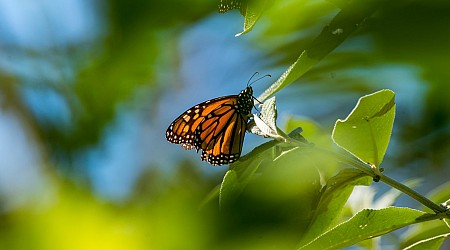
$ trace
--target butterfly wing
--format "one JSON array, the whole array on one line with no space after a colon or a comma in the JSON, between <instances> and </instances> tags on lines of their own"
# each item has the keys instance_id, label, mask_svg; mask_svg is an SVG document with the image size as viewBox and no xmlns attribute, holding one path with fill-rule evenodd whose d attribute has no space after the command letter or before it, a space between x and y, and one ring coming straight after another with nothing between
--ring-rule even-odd
<instances>
[{"instance_id":1,"label":"butterfly wing","mask_svg":"<svg viewBox=\"0 0 450 250\"><path fill-rule=\"evenodd\" d=\"M189 109L179 116L169 127L166 132L166 137L169 142L179 144L186 149L191 149L202 150L201 158L213 165L221 165L230 163L236 161L240 155L247 125L247 117L238 112L236 108L238 95L231 95L210 100L197 105Z\"/></svg>"},{"instance_id":2,"label":"butterfly wing","mask_svg":"<svg viewBox=\"0 0 450 250\"><path fill-rule=\"evenodd\" d=\"M171 123L166 132L166 138L169 142L177 144L181 144L182 147L186 149L197 149L197 151L201 148L198 142L195 142L196 130L199 126L212 111L218 108L231 100L236 99L237 95L231 95L217 98L204 102L194 106L187 110L183 113Z\"/></svg>"},{"instance_id":3,"label":"butterfly wing","mask_svg":"<svg viewBox=\"0 0 450 250\"><path fill-rule=\"evenodd\" d=\"M180 144L184 149L191 149L202 150L201 158L213 165L221 165L231 163L237 160L240 156L248 121L253 105L253 91L250 85L239 94L216 98L199 104L189 109L179 116L169 127L166 132L166 137L169 142Z\"/></svg>"},{"instance_id":4,"label":"butterfly wing","mask_svg":"<svg viewBox=\"0 0 450 250\"><path fill-rule=\"evenodd\" d=\"M231 163L235 161L239 158L241 153L248 120L247 116L240 113L235 110L236 100L233 100L212 111L208 116L210 117L202 122L197 129L196 134L196 138L199 138L197 146L199 146L202 150L201 158L213 165L221 165Z\"/></svg>"}]
</instances>

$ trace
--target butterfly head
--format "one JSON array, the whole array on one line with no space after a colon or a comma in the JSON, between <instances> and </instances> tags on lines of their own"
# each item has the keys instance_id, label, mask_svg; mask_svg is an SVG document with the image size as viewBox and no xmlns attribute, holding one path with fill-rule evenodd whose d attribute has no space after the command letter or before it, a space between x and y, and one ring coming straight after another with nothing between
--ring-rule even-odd
<instances>
[{"instance_id":1,"label":"butterfly head","mask_svg":"<svg viewBox=\"0 0 450 250\"><path fill-rule=\"evenodd\" d=\"M253 90L251 86L247 86L244 90L243 89L239 95L242 96L240 95L245 95L251 97L253 96Z\"/></svg>"}]
</instances>

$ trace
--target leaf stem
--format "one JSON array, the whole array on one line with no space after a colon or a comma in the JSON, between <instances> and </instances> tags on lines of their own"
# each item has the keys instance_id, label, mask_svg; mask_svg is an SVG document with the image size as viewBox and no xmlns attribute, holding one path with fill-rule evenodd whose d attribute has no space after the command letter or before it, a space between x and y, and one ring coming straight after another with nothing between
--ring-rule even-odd
<instances>
[{"instance_id":1,"label":"leaf stem","mask_svg":"<svg viewBox=\"0 0 450 250\"><path fill-rule=\"evenodd\" d=\"M407 186L381 173L382 172L376 173L369 165L362 162L348 155L341 153L335 152L321 148L315 147L306 147L305 149L313 150L333 156L343 162L357 168L371 177L376 178L390 186L400 191L414 199L425 206L429 208L438 214L445 213L449 211L449 209L445 207L435 203ZM299 145L305 145L305 143L290 137L283 133L282 136L286 138L286 142L293 143Z\"/></svg>"},{"instance_id":2,"label":"leaf stem","mask_svg":"<svg viewBox=\"0 0 450 250\"><path fill-rule=\"evenodd\" d=\"M434 211L436 213L444 213L448 210L447 209L435 203L417 192L403 184L385 175L381 174L380 179L380 180L389 185L399 190L408 195L422 204L427 207Z\"/></svg>"},{"instance_id":3,"label":"leaf stem","mask_svg":"<svg viewBox=\"0 0 450 250\"><path fill-rule=\"evenodd\" d=\"M368 165L352 157L343 154L330 151L324 149L317 148L313 149L327 154L331 154L335 157L344 162L357 168L367 174L375 178L379 178L379 180L411 197L420 203L434 211L436 213L444 213L448 211L448 209L435 203L412 189L405 185L381 173L377 173Z\"/></svg>"}]
</instances>

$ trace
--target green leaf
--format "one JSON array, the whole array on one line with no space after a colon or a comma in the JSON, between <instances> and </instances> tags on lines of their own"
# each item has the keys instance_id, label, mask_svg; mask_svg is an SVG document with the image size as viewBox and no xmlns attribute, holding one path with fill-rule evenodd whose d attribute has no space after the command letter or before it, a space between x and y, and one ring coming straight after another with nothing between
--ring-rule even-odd
<instances>
[{"instance_id":1,"label":"green leaf","mask_svg":"<svg viewBox=\"0 0 450 250\"><path fill-rule=\"evenodd\" d=\"M277 114L276 105L276 100L274 96L261 105L261 111L259 116L255 115L253 116L253 120L256 126L252 126L250 129L252 133L266 137L270 137L279 140L284 141L283 137L279 133L276 123Z\"/></svg>"},{"instance_id":2,"label":"green leaf","mask_svg":"<svg viewBox=\"0 0 450 250\"><path fill-rule=\"evenodd\" d=\"M395 107L394 92L390 90L382 90L360 98L356 106L345 120L338 120L335 125L332 136L335 143L364 162L378 166L382 161L388 146L392 130L395 114Z\"/></svg>"},{"instance_id":3,"label":"green leaf","mask_svg":"<svg viewBox=\"0 0 450 250\"><path fill-rule=\"evenodd\" d=\"M270 154L272 148L279 144L280 144L280 142L273 140L262 144L254 148L252 151L247 154L240 157L238 161L233 163L230 165L230 169L233 169L237 171L237 172L241 172L247 168L247 164L248 164L256 159L260 161L264 160L262 159L267 159L272 160L273 158L273 154Z\"/></svg>"},{"instance_id":4,"label":"green leaf","mask_svg":"<svg viewBox=\"0 0 450 250\"><path fill-rule=\"evenodd\" d=\"M400 245L402 249L406 247L414 244L421 241L432 238L436 236L449 233L449 228L444 220L437 220L429 221L415 225L408 230L402 237L402 241Z\"/></svg>"},{"instance_id":5,"label":"green leaf","mask_svg":"<svg viewBox=\"0 0 450 250\"><path fill-rule=\"evenodd\" d=\"M263 136L277 135L276 128L276 120L277 116L276 105L276 101L275 97L273 97L262 104L260 105L261 109L260 116L254 115L254 121L256 126L253 126L250 128L252 133Z\"/></svg>"},{"instance_id":6,"label":"green leaf","mask_svg":"<svg viewBox=\"0 0 450 250\"><path fill-rule=\"evenodd\" d=\"M446 233L448 234L444 234L440 235L417 242L403 249L406 250L439 250L442 244L446 238L450 237L450 233Z\"/></svg>"},{"instance_id":7,"label":"green leaf","mask_svg":"<svg viewBox=\"0 0 450 250\"><path fill-rule=\"evenodd\" d=\"M402 249L407 246L413 245L414 243L422 241L440 235L445 234L449 232L448 226L441 220L436 220L434 221L430 221L423 223L418 224L413 227L407 231L403 237L402 243L399 245Z\"/></svg>"},{"instance_id":8,"label":"green leaf","mask_svg":"<svg viewBox=\"0 0 450 250\"><path fill-rule=\"evenodd\" d=\"M445 234L449 232L449 228L445 222L445 218L444 220L429 221L427 222L418 224L408 230L402 237L402 243L399 245L402 249L415 243L421 241ZM443 203L449 199L450 195L450 182L447 182L435 188L426 195L425 196L430 198L433 201L437 203ZM422 208L426 209L424 205Z\"/></svg>"},{"instance_id":9,"label":"green leaf","mask_svg":"<svg viewBox=\"0 0 450 250\"><path fill-rule=\"evenodd\" d=\"M317 205L314 210L313 218L307 232L303 237L302 242L309 242L323 232L329 228L341 212L344 206L353 190L354 186L359 185L370 185L372 178L366 174L356 169L344 169L336 175L328 180L326 186L323 187L318 204Z\"/></svg>"},{"instance_id":10,"label":"green leaf","mask_svg":"<svg viewBox=\"0 0 450 250\"><path fill-rule=\"evenodd\" d=\"M201 209L205 207L208 204L214 200L218 197L219 197L221 185L220 184L216 186L205 196L205 197L201 202L199 206L199 209Z\"/></svg>"},{"instance_id":11,"label":"green leaf","mask_svg":"<svg viewBox=\"0 0 450 250\"><path fill-rule=\"evenodd\" d=\"M330 249L338 249L350 246L363 240L379 236L409 225L423 221L427 221L435 215L416 210L408 208L390 207L378 210L366 209L361 211L347 221L340 224L318 237L306 245L303 246L299 249L319 249L323 250Z\"/></svg>"},{"instance_id":12,"label":"green leaf","mask_svg":"<svg viewBox=\"0 0 450 250\"><path fill-rule=\"evenodd\" d=\"M272 163L266 164L258 177L253 179L249 185L247 190L259 199L268 201L268 206L284 214L289 214L290 220L289 224L297 224L296 228L301 232L306 228L311 218L313 208L321 189L320 176L317 166L317 161L309 156L307 151L302 148L294 148L287 151L283 151ZM275 208L273 204L281 205Z\"/></svg>"},{"instance_id":13,"label":"green leaf","mask_svg":"<svg viewBox=\"0 0 450 250\"><path fill-rule=\"evenodd\" d=\"M266 7L268 3L268 0L249 0L248 3L245 13L244 26L243 31L235 35L236 37L249 32L251 31L261 16L262 13Z\"/></svg>"},{"instance_id":14,"label":"green leaf","mask_svg":"<svg viewBox=\"0 0 450 250\"><path fill-rule=\"evenodd\" d=\"M313 141L315 145L321 148L329 149L334 147L334 144L331 139L328 132L319 126L319 124L314 121L307 118L301 117L288 117L284 124L285 124L284 131L290 131L296 128L301 127L303 131L302 135L310 141Z\"/></svg>"},{"instance_id":15,"label":"green leaf","mask_svg":"<svg viewBox=\"0 0 450 250\"><path fill-rule=\"evenodd\" d=\"M239 188L238 185L236 172L233 170L228 170L225 175L222 182L220 189L219 200L219 205L221 208L228 205L233 203L237 196L236 194Z\"/></svg>"},{"instance_id":16,"label":"green leaf","mask_svg":"<svg viewBox=\"0 0 450 250\"><path fill-rule=\"evenodd\" d=\"M245 187L259 167L264 158L260 158L258 154L255 158L253 158L251 162L244 164L235 164L229 169L236 171L237 177L240 184L240 192ZM267 157L267 153L266 155L263 157Z\"/></svg>"},{"instance_id":17,"label":"green leaf","mask_svg":"<svg viewBox=\"0 0 450 250\"><path fill-rule=\"evenodd\" d=\"M255 115L253 118L253 121L256 126L252 126L250 130L251 130L252 133L262 136L267 137L269 137L282 141L285 139L280 135L279 136L278 132L277 128L273 128L266 123L259 117Z\"/></svg>"},{"instance_id":18,"label":"green leaf","mask_svg":"<svg viewBox=\"0 0 450 250\"><path fill-rule=\"evenodd\" d=\"M322 59L338 46L355 30L362 24L364 20L372 14L378 7L379 1L357 1L348 1L338 14L333 19L328 25L324 27L322 31L315 39L309 47L301 53L297 60L265 91L256 99L263 101L265 100L303 75L307 72Z\"/></svg>"},{"instance_id":19,"label":"green leaf","mask_svg":"<svg viewBox=\"0 0 450 250\"><path fill-rule=\"evenodd\" d=\"M412 245L417 242L423 241L434 237L448 233L449 229L447 225L441 220L437 221L430 221L425 223L421 223L415 226L410 229L403 235L403 239L401 244L401 248L403 248ZM446 182L429 192L426 196L436 203L444 203L450 196L450 182ZM426 209L423 205L422 208Z\"/></svg>"},{"instance_id":20,"label":"green leaf","mask_svg":"<svg viewBox=\"0 0 450 250\"><path fill-rule=\"evenodd\" d=\"M277 130L276 129L276 120L277 116L276 103L276 99L274 96L266 101L261 105L261 115L260 115L262 120L273 129Z\"/></svg>"},{"instance_id":21,"label":"green leaf","mask_svg":"<svg viewBox=\"0 0 450 250\"><path fill-rule=\"evenodd\" d=\"M262 160L257 153L251 160L245 161L239 161L231 165L230 169L227 172L224 177L220 187L219 198L219 206L222 208L233 204L233 202L237 199L244 189L252 177L259 167L262 161ZM210 195L214 195L214 191L212 191Z\"/></svg>"},{"instance_id":22,"label":"green leaf","mask_svg":"<svg viewBox=\"0 0 450 250\"><path fill-rule=\"evenodd\" d=\"M308 138L313 137L318 137L316 136L325 134L318 123L308 118L304 117L288 117L285 123L284 131L290 131L296 128L301 127L303 131L303 135ZM327 137L329 138L329 134Z\"/></svg>"},{"instance_id":23,"label":"green leaf","mask_svg":"<svg viewBox=\"0 0 450 250\"><path fill-rule=\"evenodd\" d=\"M274 83L260 95L257 99L263 101L283 88L291 83L296 80L308 71L315 65L319 62L319 60L313 59L307 56L307 51L303 51L299 58L279 77L275 83Z\"/></svg>"}]
</instances>

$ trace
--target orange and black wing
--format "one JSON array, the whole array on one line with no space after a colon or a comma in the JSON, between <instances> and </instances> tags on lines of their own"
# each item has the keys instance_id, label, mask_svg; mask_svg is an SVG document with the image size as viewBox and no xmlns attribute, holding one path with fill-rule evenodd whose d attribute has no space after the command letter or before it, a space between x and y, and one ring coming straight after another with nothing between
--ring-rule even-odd
<instances>
[{"instance_id":1,"label":"orange and black wing","mask_svg":"<svg viewBox=\"0 0 450 250\"><path fill-rule=\"evenodd\" d=\"M186 149L191 149L202 150L201 158L213 165L221 165L231 163L237 160L241 154L244 137L247 126L247 116L240 113L237 107L238 95L231 95L210 100L195 106L180 115L169 127L166 132L166 137L169 142L180 144Z\"/></svg>"},{"instance_id":2,"label":"orange and black wing","mask_svg":"<svg viewBox=\"0 0 450 250\"><path fill-rule=\"evenodd\" d=\"M241 153L248 120L247 115L244 115L238 112L236 108L236 99L229 102L214 110L209 114L207 119L200 124L196 131L196 138L198 138L198 145L202 150L201 158L213 165L221 165L231 163L235 161L239 158Z\"/></svg>"}]
</instances>

